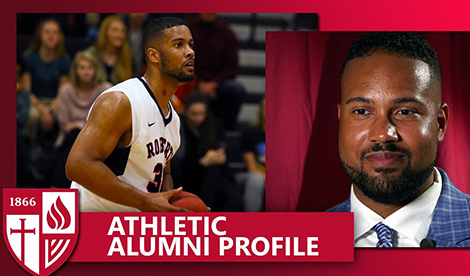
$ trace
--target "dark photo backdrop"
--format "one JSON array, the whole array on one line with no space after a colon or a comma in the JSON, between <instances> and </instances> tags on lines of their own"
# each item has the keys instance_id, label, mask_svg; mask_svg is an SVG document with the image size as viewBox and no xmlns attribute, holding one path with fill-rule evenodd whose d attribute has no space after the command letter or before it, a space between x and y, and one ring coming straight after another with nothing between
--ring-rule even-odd
<instances>
[{"instance_id":1,"label":"dark photo backdrop","mask_svg":"<svg viewBox=\"0 0 470 276\"><path fill-rule=\"evenodd\" d=\"M338 120L336 107L340 100L340 73L342 64L352 42L365 33L355 32L269 32L266 36L266 60L267 164L266 211L323 211L347 199L349 195L351 182L344 174L340 165L337 147ZM466 193L470 192L470 32L435 32L433 33L418 33L427 39L437 53L442 67L443 83L443 101L449 104L450 109L449 122L444 141L440 143L437 165L445 170L456 187Z\"/></svg>"}]
</instances>

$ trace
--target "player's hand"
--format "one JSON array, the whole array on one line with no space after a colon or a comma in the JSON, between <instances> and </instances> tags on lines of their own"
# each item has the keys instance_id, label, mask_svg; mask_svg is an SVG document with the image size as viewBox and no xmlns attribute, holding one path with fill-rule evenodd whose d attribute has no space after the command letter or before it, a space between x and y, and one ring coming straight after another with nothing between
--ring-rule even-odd
<instances>
[{"instance_id":1,"label":"player's hand","mask_svg":"<svg viewBox=\"0 0 470 276\"><path fill-rule=\"evenodd\" d=\"M183 208L172 206L169 202L169 198L175 194L180 192L183 189L181 188L170 190L165 192L157 193L152 193L146 194L142 205L139 209L143 212L191 212L188 210Z\"/></svg>"},{"instance_id":2,"label":"player's hand","mask_svg":"<svg viewBox=\"0 0 470 276\"><path fill-rule=\"evenodd\" d=\"M217 97L216 89L218 85L216 82L211 81L205 82L207 81L201 81L198 83L199 89L199 91L204 95L210 99L216 99Z\"/></svg>"}]
</instances>

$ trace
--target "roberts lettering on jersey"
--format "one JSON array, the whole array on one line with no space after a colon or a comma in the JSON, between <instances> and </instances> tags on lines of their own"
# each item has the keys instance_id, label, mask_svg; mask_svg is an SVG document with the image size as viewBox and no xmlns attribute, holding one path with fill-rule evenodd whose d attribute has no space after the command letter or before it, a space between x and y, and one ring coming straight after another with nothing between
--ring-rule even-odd
<instances>
[{"instance_id":1,"label":"roberts lettering on jersey","mask_svg":"<svg viewBox=\"0 0 470 276\"><path fill-rule=\"evenodd\" d=\"M180 119L169 102L169 114L165 117L152 92L143 78L133 78L110 88L101 94L118 91L124 93L130 101L132 112L132 136L130 144L124 149L115 149L104 162L118 178L142 191L149 192L158 192L162 190L164 168L170 159L174 156L180 145ZM124 212L135 212L140 210L127 206L120 205L97 196L78 183L72 181L72 188L78 188L80 195L80 211L101 211Z\"/></svg>"},{"instance_id":2,"label":"roberts lettering on jersey","mask_svg":"<svg viewBox=\"0 0 470 276\"><path fill-rule=\"evenodd\" d=\"M157 155L164 153L166 164L173 155L173 148L170 142L165 139L165 137L160 137L151 142L147 143L147 146L146 144L148 154L147 157L149 159L154 157Z\"/></svg>"}]
</instances>

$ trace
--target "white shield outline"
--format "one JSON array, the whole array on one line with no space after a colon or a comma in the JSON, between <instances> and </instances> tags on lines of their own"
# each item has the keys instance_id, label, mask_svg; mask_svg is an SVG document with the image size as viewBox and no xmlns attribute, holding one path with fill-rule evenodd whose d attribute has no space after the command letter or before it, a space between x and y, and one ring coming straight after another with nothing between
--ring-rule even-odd
<instances>
[{"instance_id":1,"label":"white shield outline","mask_svg":"<svg viewBox=\"0 0 470 276\"><path fill-rule=\"evenodd\" d=\"M77 242L78 236L78 221L79 215L78 210L78 191L74 189L4 189L4 213L4 239L10 253L20 266L32 275L49 275L59 268L70 256ZM70 226L62 229L55 229L44 232L44 224L49 228L47 225L47 214L52 205L50 200L44 199L47 195L58 198L60 196L64 202L62 208L55 207L54 211L50 212L54 218L54 223L67 216L60 213L70 212ZM14 206L14 201L17 197L30 199L34 197L37 203L35 206ZM25 232L32 228L35 228L36 237L39 241L39 245L31 247L30 240L32 235L28 232L21 234L21 231ZM21 256L23 250L18 250L18 246L22 247L25 241L24 253L27 258ZM31 265L28 260L34 259L37 265ZM32 227L31 217L37 217ZM22 218L26 218L26 223L21 221ZM25 239L24 236L28 236L29 240ZM18 241L22 237L23 241ZM21 260L26 259L26 263ZM64 225L63 221L60 225ZM24 226L20 226L22 222Z\"/></svg>"}]
</instances>

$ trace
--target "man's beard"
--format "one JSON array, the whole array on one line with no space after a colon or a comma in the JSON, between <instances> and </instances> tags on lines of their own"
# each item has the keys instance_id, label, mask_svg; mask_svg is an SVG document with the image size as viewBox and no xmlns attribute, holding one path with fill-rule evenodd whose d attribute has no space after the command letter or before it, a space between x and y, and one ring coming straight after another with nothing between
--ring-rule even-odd
<instances>
[{"instance_id":1,"label":"man's beard","mask_svg":"<svg viewBox=\"0 0 470 276\"><path fill-rule=\"evenodd\" d=\"M431 164L420 170L411 170L411 154L408 150L396 147L394 144L375 144L374 146L363 151L360 158L361 166L360 170L354 168L343 161L340 156L341 164L345 173L362 192L366 196L376 202L386 204L399 204L404 205L412 201L417 195L418 190L426 181L432 173L437 156L436 150L436 156ZM389 174L397 170L396 169L384 168L376 168L375 171L381 175L375 176L371 176L364 172L364 157L367 153L381 151L399 152L406 155L407 163L405 168L397 177L393 177Z\"/></svg>"},{"instance_id":2,"label":"man's beard","mask_svg":"<svg viewBox=\"0 0 470 276\"><path fill-rule=\"evenodd\" d=\"M161 58L162 72L170 77L175 79L179 81L179 82L186 83L192 81L194 78L194 73L186 73L181 69L183 68L176 68L175 66L168 62L168 60L162 52L161 54Z\"/></svg>"}]
</instances>

